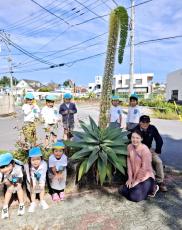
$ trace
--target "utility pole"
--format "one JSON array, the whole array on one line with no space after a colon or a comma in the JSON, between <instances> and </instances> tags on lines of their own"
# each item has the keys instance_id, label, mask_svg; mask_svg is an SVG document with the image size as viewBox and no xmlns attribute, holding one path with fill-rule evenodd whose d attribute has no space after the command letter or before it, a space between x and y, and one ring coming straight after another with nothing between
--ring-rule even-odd
<instances>
[{"instance_id":1,"label":"utility pole","mask_svg":"<svg viewBox=\"0 0 182 230\"><path fill-rule=\"evenodd\" d=\"M8 45L9 45L8 41L7 40L8 40L10 36L8 33L8 35L3 31L0 32L5 36L3 37L5 37L8 39L6 40L7 39L1 38L1 41L5 44L7 49L9 53L8 60L7 58L9 65L10 81L10 89L12 95L13 93L13 77L12 75L13 71L12 64L13 58L12 60L11 50Z\"/></svg>"},{"instance_id":2,"label":"utility pole","mask_svg":"<svg viewBox=\"0 0 182 230\"><path fill-rule=\"evenodd\" d=\"M130 72L129 89L129 94L135 93L134 92L133 86L134 84L134 32L135 24L134 26L135 15L134 0L131 0L131 12L130 29Z\"/></svg>"}]
</instances>

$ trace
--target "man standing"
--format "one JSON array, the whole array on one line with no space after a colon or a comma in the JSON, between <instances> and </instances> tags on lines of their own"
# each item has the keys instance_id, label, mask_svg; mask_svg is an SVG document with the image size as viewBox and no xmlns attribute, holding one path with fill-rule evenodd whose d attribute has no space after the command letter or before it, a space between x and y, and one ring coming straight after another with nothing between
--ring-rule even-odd
<instances>
[{"instance_id":1,"label":"man standing","mask_svg":"<svg viewBox=\"0 0 182 230\"><path fill-rule=\"evenodd\" d=\"M140 118L139 123L133 130L138 129L142 132L143 138L143 139L142 143L148 146L152 154L152 161L153 167L156 173L156 179L158 186L159 184L160 191L165 192L167 192L167 188L165 184L164 183L164 175L163 164L161 159L159 156L160 153L161 155L161 151L163 143L163 142L162 138L157 129L155 126L150 124L150 117L146 115L142 115ZM151 148L153 140L154 140L156 145L155 150Z\"/></svg>"}]
</instances>

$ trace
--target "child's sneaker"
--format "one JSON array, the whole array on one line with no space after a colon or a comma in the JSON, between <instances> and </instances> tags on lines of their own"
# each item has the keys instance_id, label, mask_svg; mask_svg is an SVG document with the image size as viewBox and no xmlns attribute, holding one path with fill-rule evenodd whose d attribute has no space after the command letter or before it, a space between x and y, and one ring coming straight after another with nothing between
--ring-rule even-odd
<instances>
[{"instance_id":1,"label":"child's sneaker","mask_svg":"<svg viewBox=\"0 0 182 230\"><path fill-rule=\"evenodd\" d=\"M4 219L9 218L9 214L8 207L3 207L2 212L1 218Z\"/></svg>"},{"instance_id":2,"label":"child's sneaker","mask_svg":"<svg viewBox=\"0 0 182 230\"><path fill-rule=\"evenodd\" d=\"M49 208L49 207L45 200L41 200L40 203L40 205L44 211L45 210Z\"/></svg>"},{"instance_id":3,"label":"child's sneaker","mask_svg":"<svg viewBox=\"0 0 182 230\"><path fill-rule=\"evenodd\" d=\"M60 194L60 200L63 201L64 199L64 192L60 192L59 196Z\"/></svg>"},{"instance_id":4,"label":"child's sneaker","mask_svg":"<svg viewBox=\"0 0 182 230\"><path fill-rule=\"evenodd\" d=\"M36 203L34 202L33 201L30 205L29 210L28 208L28 212L33 213L34 212L36 207Z\"/></svg>"},{"instance_id":5,"label":"child's sneaker","mask_svg":"<svg viewBox=\"0 0 182 230\"><path fill-rule=\"evenodd\" d=\"M159 186L158 185L154 185L153 191L149 194L147 195L150 197L155 197L155 196L159 189Z\"/></svg>"},{"instance_id":6,"label":"child's sneaker","mask_svg":"<svg viewBox=\"0 0 182 230\"><path fill-rule=\"evenodd\" d=\"M60 201L60 198L58 194L56 193L55 192L52 196L52 200L56 202L56 201Z\"/></svg>"},{"instance_id":7,"label":"child's sneaker","mask_svg":"<svg viewBox=\"0 0 182 230\"><path fill-rule=\"evenodd\" d=\"M19 204L18 212L18 216L23 216L25 212L25 208L24 204Z\"/></svg>"}]
</instances>

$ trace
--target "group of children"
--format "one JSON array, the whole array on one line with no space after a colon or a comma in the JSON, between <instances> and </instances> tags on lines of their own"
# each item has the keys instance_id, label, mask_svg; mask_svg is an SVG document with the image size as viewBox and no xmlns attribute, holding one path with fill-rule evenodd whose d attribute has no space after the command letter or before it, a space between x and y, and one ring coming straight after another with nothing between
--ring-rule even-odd
<instances>
[{"instance_id":1,"label":"group of children","mask_svg":"<svg viewBox=\"0 0 182 230\"><path fill-rule=\"evenodd\" d=\"M65 147L63 141L58 141L52 145L52 154L49 155L48 163L43 159L43 155L40 147L34 147L29 150L28 155L27 163L24 165L19 161L13 158L12 153L5 153L0 155L0 182L4 187L4 201L2 211L2 219L9 218L9 205L15 193L17 194L19 202L18 213L16 213L20 216L24 215L25 211L24 198L24 192L23 187L27 188L26 189L27 195L31 202L29 207L28 212L34 212L37 206L36 200L37 198L40 200L39 205L44 210L49 208L49 207L44 198L45 196L45 186L47 182L49 192L52 196L52 200L56 202L64 199L64 191L66 184L66 177L67 157L64 153Z\"/></svg>"},{"instance_id":2,"label":"group of children","mask_svg":"<svg viewBox=\"0 0 182 230\"><path fill-rule=\"evenodd\" d=\"M64 103L60 105L59 111L54 105L56 97L55 99L55 97L51 95L47 95L45 99L46 99L46 104L40 111L40 108L34 102L35 99L33 94L28 92L25 96L25 103L22 108L24 115L24 124L22 128L22 129L24 136L25 141L29 146L30 147L35 145L36 143L36 120L39 119L44 123L44 129L46 134L45 139L45 147L51 147L52 143L55 143L57 139L58 125L59 120L60 122L60 116L62 116L62 119L64 131L64 135L63 139L67 139L70 132L74 127L74 114L77 113L77 109L74 103L71 102L72 96L70 93L65 93L63 97L64 99Z\"/></svg>"},{"instance_id":3,"label":"group of children","mask_svg":"<svg viewBox=\"0 0 182 230\"><path fill-rule=\"evenodd\" d=\"M136 93L133 94L132 93L129 99L129 105L127 117L126 122L126 128L127 130L131 130L133 129L138 125L141 114L140 107L139 109L138 102L138 97ZM112 105L110 111L110 120L109 118L110 123L110 127L119 128L122 126L122 116L123 112L121 107L120 104L119 96L112 96Z\"/></svg>"},{"instance_id":4,"label":"group of children","mask_svg":"<svg viewBox=\"0 0 182 230\"><path fill-rule=\"evenodd\" d=\"M27 93L25 97L25 103L22 108L24 115L24 119L23 132L25 137L25 141L30 143L31 147L28 152L28 156L27 163L24 165L19 161L13 158L12 154L6 153L0 155L0 184L3 184L5 197L2 212L2 218L4 219L9 217L8 207L14 193L17 194L19 202L18 215L22 216L25 212L23 185L25 186L27 194L31 202L29 207L28 212L34 212L37 206L36 199L40 199L39 206L43 209L48 209L49 207L44 198L45 194L45 189L46 183L53 200L56 202L64 199L64 191L66 184L66 177L67 157L65 154L65 147L63 141L57 141L57 133L59 117L59 113L62 117L64 132L64 139L68 139L69 133L74 129L74 115L77 111L75 104L71 102L72 95L68 93L64 94L64 103L60 105L59 112L55 105L54 106L55 98L50 95L46 97L46 105L40 110L38 106L33 102L34 98L33 93ZM153 158L154 154L151 155L151 144L153 139L160 138L160 134L156 137L156 132L147 134L147 142L145 140L140 132L135 130L142 123L144 118L148 118L148 116L142 116L138 104L138 97L134 92L129 99L129 105L126 123L126 129L132 132L131 145L128 146L135 149L141 147L148 153L143 155L148 157L145 160L141 152L141 156L134 154L133 162L128 156L128 164L130 163L135 165L136 161L135 158L139 156L138 161L147 162L149 167L146 169L146 175L142 177L142 185L140 180L135 180L130 176L124 189L120 192L130 200L135 201L139 201L145 199L152 190L155 185L155 178L152 172L151 157L154 163ZM46 134L45 143L45 147L52 148L52 152L49 157L48 162L43 159L43 155L40 147L35 147L36 141L36 127L35 120L41 118L44 123L44 127ZM110 127L118 128L122 128L122 115L123 113L118 96L112 96L112 105L110 111L109 123ZM150 120L146 120L148 127L154 127L150 125L149 126ZM129 174L132 174L132 170L129 168ZM138 162L139 167L144 163ZM162 148L162 140L160 146L155 146ZM150 169L150 175L148 175L148 168ZM156 150L156 154L161 152ZM145 132L148 132L146 127ZM162 163L158 162L162 166ZM142 144L144 140L144 145ZM156 194L157 189L155 189Z\"/></svg>"},{"instance_id":5,"label":"group of children","mask_svg":"<svg viewBox=\"0 0 182 230\"><path fill-rule=\"evenodd\" d=\"M35 102L35 96L31 93L27 93L25 96L25 102L22 108L24 116L24 121L22 129L24 136L24 141L27 145L27 163L23 165L23 163L13 158L12 153L5 153L0 155L0 184L3 185L4 195L4 202L2 210L2 219L9 218L8 206L16 193L19 201L18 214L20 216L24 215L25 211L24 198L24 192L23 187L26 188L27 195L30 200L30 207L28 208L28 212L34 212L37 206L36 199L40 200L39 206L43 209L48 209L49 207L44 198L45 194L45 189L46 183L53 201L57 201L64 200L64 191L66 184L66 178L67 156L64 154L65 150L64 142L57 140L58 127L58 123L60 120L60 116L62 116L62 120L64 131L64 135L63 139L67 139L74 126L74 114L78 112L75 104L71 102L72 96L70 93L65 93L63 97L64 101L60 106L58 111L55 105L56 98L50 94L45 97L46 103L41 110ZM45 139L44 147L47 148L52 149L52 153L49 158L47 163L43 158L43 154L41 148L35 145L37 141L36 132L36 120L40 120L44 123Z\"/></svg>"}]
</instances>

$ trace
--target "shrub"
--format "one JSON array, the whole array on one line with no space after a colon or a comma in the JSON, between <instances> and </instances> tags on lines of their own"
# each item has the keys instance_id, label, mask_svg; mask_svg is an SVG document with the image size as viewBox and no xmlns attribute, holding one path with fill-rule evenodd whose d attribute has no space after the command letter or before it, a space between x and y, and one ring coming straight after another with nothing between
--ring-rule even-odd
<instances>
[{"instance_id":1,"label":"shrub","mask_svg":"<svg viewBox=\"0 0 182 230\"><path fill-rule=\"evenodd\" d=\"M127 154L125 142L127 132L121 132L121 129L108 127L109 128L103 129L99 128L91 117L89 117L90 121L90 124L86 124L82 121L80 121L81 128L83 129L83 132L78 132L74 131L73 134L76 140L72 141L66 141L65 144L70 147L76 151L71 157L72 160L76 160L79 164L78 171L78 182L82 177L82 176L86 174L90 171L94 172L94 176L98 183L98 180L102 186L107 176L111 182L112 174L112 169L113 167L118 170L123 174L125 174L124 166L126 168L126 156Z\"/></svg>"}]
</instances>

